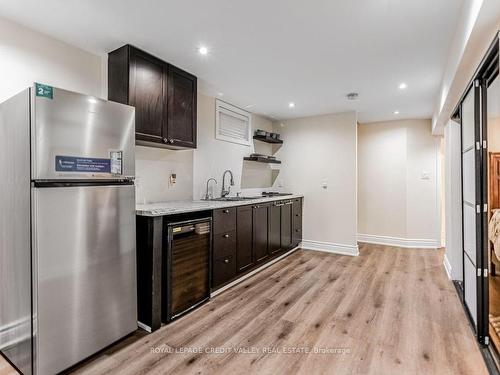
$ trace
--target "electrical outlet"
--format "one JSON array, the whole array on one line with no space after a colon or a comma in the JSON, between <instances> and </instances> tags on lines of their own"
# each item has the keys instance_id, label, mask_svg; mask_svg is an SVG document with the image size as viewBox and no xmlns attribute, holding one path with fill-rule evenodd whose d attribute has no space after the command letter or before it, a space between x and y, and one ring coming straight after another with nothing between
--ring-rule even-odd
<instances>
[{"instance_id":1,"label":"electrical outlet","mask_svg":"<svg viewBox=\"0 0 500 375\"><path fill-rule=\"evenodd\" d=\"M176 175L177 174L174 173L170 174L169 181L170 185L174 185L176 182Z\"/></svg>"}]
</instances>

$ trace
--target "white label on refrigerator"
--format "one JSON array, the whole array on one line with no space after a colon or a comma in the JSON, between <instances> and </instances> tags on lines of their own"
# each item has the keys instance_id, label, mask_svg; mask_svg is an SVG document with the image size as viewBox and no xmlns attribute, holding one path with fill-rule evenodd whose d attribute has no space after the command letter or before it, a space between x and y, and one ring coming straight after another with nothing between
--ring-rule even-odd
<instances>
[{"instance_id":1,"label":"white label on refrigerator","mask_svg":"<svg viewBox=\"0 0 500 375\"><path fill-rule=\"evenodd\" d=\"M122 168L122 158L123 152L121 151L111 151L110 154L110 164L111 173L116 175L120 175L123 173Z\"/></svg>"}]
</instances>

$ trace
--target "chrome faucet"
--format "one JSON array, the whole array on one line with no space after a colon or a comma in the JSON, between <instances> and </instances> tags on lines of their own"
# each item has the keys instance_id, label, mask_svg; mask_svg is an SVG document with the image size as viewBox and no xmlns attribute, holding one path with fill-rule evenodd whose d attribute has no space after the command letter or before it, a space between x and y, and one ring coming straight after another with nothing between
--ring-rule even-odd
<instances>
[{"instance_id":1,"label":"chrome faucet","mask_svg":"<svg viewBox=\"0 0 500 375\"><path fill-rule=\"evenodd\" d=\"M234 186L234 181L233 174L230 170L226 170L223 174L222 183L222 189L221 196L222 198L227 196L230 192L230 187L231 186ZM225 177L228 172L230 174L230 186L229 186L228 187L226 191L225 186Z\"/></svg>"},{"instance_id":2,"label":"chrome faucet","mask_svg":"<svg viewBox=\"0 0 500 375\"><path fill-rule=\"evenodd\" d=\"M209 178L207 181L206 185L206 189L205 200L209 200L211 198L209 192L209 185L210 181L214 181L215 183L216 184L217 184L217 180L213 178Z\"/></svg>"}]
</instances>

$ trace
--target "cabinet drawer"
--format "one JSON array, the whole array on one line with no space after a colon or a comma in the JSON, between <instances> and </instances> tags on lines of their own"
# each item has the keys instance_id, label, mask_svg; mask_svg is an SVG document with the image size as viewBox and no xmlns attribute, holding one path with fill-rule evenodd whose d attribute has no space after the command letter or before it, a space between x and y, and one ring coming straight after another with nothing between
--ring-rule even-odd
<instances>
[{"instance_id":1,"label":"cabinet drawer","mask_svg":"<svg viewBox=\"0 0 500 375\"><path fill-rule=\"evenodd\" d=\"M213 215L214 234L226 233L232 231L236 230L236 208L234 207L229 208L214 210Z\"/></svg>"},{"instance_id":2,"label":"cabinet drawer","mask_svg":"<svg viewBox=\"0 0 500 375\"><path fill-rule=\"evenodd\" d=\"M213 268L212 287L215 288L229 281L236 276L236 265L235 256L228 256L213 260Z\"/></svg>"},{"instance_id":3,"label":"cabinet drawer","mask_svg":"<svg viewBox=\"0 0 500 375\"><path fill-rule=\"evenodd\" d=\"M214 258L215 259L228 256L234 256L236 249L236 231L229 231L231 232L224 233L214 234L214 240L213 244Z\"/></svg>"}]
</instances>

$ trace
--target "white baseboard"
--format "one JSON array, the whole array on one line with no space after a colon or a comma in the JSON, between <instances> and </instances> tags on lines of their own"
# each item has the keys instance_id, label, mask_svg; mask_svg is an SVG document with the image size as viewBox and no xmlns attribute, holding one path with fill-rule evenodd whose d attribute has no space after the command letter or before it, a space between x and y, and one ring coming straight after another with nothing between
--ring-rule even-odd
<instances>
[{"instance_id":1,"label":"white baseboard","mask_svg":"<svg viewBox=\"0 0 500 375\"><path fill-rule=\"evenodd\" d=\"M447 275L450 280L452 280L452 271L451 264L450 264L448 259L445 253L444 257L443 264L446 271Z\"/></svg>"},{"instance_id":2,"label":"white baseboard","mask_svg":"<svg viewBox=\"0 0 500 375\"><path fill-rule=\"evenodd\" d=\"M358 234L357 237L359 242L375 244L400 247L407 248L416 248L435 249L439 248L439 241L432 239L410 239L394 237L365 234Z\"/></svg>"},{"instance_id":3,"label":"white baseboard","mask_svg":"<svg viewBox=\"0 0 500 375\"><path fill-rule=\"evenodd\" d=\"M300 247L307 250L319 251L337 254L344 255L355 256L359 256L359 251L358 246L349 245L332 243L328 242L315 241L311 240L303 240Z\"/></svg>"},{"instance_id":4,"label":"white baseboard","mask_svg":"<svg viewBox=\"0 0 500 375\"><path fill-rule=\"evenodd\" d=\"M258 268L246 274L230 283L211 293L210 296L212 298L237 284L238 284L259 272L267 268L282 259L286 257L300 248L300 246L294 248L290 250L284 254L272 260Z\"/></svg>"},{"instance_id":5,"label":"white baseboard","mask_svg":"<svg viewBox=\"0 0 500 375\"><path fill-rule=\"evenodd\" d=\"M152 331L151 327L141 322L137 322L139 328L140 328L150 333L152 332Z\"/></svg>"}]
</instances>

